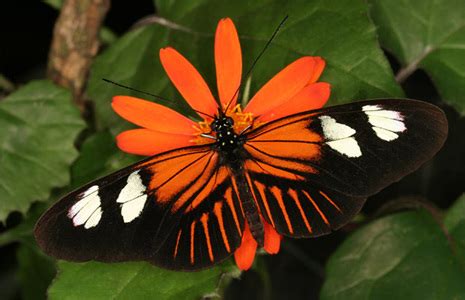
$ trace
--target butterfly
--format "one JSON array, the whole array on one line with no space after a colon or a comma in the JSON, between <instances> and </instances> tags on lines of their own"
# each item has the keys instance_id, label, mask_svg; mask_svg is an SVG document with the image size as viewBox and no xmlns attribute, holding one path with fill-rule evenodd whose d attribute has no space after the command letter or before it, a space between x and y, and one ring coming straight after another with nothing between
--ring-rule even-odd
<instances>
[{"instance_id":1,"label":"butterfly","mask_svg":"<svg viewBox=\"0 0 465 300\"><path fill-rule=\"evenodd\" d=\"M148 158L86 185L69 194L52 206L39 220L34 231L39 245L46 253L57 258L75 261L97 260L107 262L142 260L165 268L177 270L196 270L205 268L227 259L239 246L246 221L258 245L263 245L263 226L261 216L282 235L295 238L314 237L326 234L341 227L357 214L367 198L416 169L435 154L443 144L447 134L447 122L443 112L435 106L420 101L400 99L384 99L358 102L298 113L266 123L256 128L235 132L233 119L219 111L210 126L213 138L211 143L175 149Z\"/></svg>"}]
</instances>

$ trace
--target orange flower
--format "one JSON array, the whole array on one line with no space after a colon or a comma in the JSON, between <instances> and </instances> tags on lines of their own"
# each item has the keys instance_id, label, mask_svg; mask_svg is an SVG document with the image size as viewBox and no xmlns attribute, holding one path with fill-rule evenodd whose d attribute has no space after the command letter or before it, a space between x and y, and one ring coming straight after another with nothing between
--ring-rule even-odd
<instances>
[{"instance_id":1,"label":"orange flower","mask_svg":"<svg viewBox=\"0 0 465 300\"><path fill-rule=\"evenodd\" d=\"M320 108L325 104L330 94L330 84L317 81L325 66L324 60L319 57L306 56L296 60L277 74L258 91L243 110L236 102L238 98L236 92L240 85L242 74L242 57L240 43L236 29L231 19L226 18L219 21L215 36L215 64L219 103L215 99L203 78L187 59L174 49L169 47L160 50L161 63L172 82L183 97L194 110L213 116L218 114L219 104L223 110L228 107L227 115L233 117L236 132L250 125L256 126L284 116L308 110ZM120 116L142 128L125 131L117 136L117 144L120 149L129 153L149 156L173 149L197 144L210 143L210 139L202 137L201 133L210 133L211 118L203 116L202 122L196 122L164 106L148 101L128 96L115 96L111 105ZM235 252L235 259L239 269L248 270L252 265L257 247L257 243L252 236L246 222L241 245ZM281 237L270 224L264 221L265 233L264 250L271 254L279 252Z\"/></svg>"}]
</instances>

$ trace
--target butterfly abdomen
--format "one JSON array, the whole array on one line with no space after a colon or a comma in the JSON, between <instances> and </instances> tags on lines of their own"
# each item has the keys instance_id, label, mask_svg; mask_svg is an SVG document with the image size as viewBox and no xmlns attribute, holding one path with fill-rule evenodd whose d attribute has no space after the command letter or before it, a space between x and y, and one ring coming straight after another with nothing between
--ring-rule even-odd
<instances>
[{"instance_id":1,"label":"butterfly abdomen","mask_svg":"<svg viewBox=\"0 0 465 300\"><path fill-rule=\"evenodd\" d=\"M252 195L251 190L246 180L244 173L244 169L242 165L237 166L232 166L233 178L233 185L236 190L236 193L239 195L240 203L251 233L253 237L261 248L264 244L264 228L257 205Z\"/></svg>"}]
</instances>

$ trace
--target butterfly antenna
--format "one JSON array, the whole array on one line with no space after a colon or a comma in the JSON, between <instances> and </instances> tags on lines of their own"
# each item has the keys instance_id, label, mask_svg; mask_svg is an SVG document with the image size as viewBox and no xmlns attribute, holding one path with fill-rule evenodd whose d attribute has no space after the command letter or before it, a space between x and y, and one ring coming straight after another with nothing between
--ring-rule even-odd
<instances>
[{"instance_id":1,"label":"butterfly antenna","mask_svg":"<svg viewBox=\"0 0 465 300\"><path fill-rule=\"evenodd\" d=\"M215 116L209 115L211 114L204 113L200 111L196 110L192 108L193 110L199 114L201 114L209 117L213 119L215 119Z\"/></svg>"},{"instance_id":2,"label":"butterfly antenna","mask_svg":"<svg viewBox=\"0 0 465 300\"><path fill-rule=\"evenodd\" d=\"M155 98L161 100L168 102L170 102L172 101L168 99L155 94L143 91L124 85L105 78L102 78L103 81L107 82L126 89L133 91L150 96ZM201 114L207 116L211 118L213 118L215 117L210 115L194 109L193 110L199 114Z\"/></svg>"},{"instance_id":3,"label":"butterfly antenna","mask_svg":"<svg viewBox=\"0 0 465 300\"><path fill-rule=\"evenodd\" d=\"M246 73L244 77L245 78L247 78L250 74L261 57L274 39L281 28L289 17L290 16L286 15L279 24L276 28L271 36L257 57L256 57L251 66ZM237 95L241 88L243 80L242 80L240 85L237 89L233 96L229 101L227 105L224 110L224 112L226 112L230 106L233 100Z\"/></svg>"},{"instance_id":4,"label":"butterfly antenna","mask_svg":"<svg viewBox=\"0 0 465 300\"><path fill-rule=\"evenodd\" d=\"M155 98L161 100L168 102L170 102L172 101L168 99L155 94L154 94L136 89L113 81L105 78L102 78L103 81L110 83L123 88L133 91L150 96Z\"/></svg>"}]
</instances>

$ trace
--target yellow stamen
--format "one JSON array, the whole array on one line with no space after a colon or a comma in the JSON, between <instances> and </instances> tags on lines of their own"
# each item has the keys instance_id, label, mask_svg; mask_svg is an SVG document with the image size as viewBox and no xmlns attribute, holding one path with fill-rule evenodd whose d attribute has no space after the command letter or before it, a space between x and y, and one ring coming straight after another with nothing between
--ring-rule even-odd
<instances>
[{"instance_id":1,"label":"yellow stamen","mask_svg":"<svg viewBox=\"0 0 465 300\"><path fill-rule=\"evenodd\" d=\"M253 117L253 113L244 113L239 103L225 113L234 120L234 126L233 128L236 133L240 133L246 128L250 126L255 127L259 124L254 123ZM194 126L197 132L196 137L191 141L196 144L203 144L210 143L213 141L208 138L202 137L201 134L206 134L210 135L215 136L215 132L212 132L210 126L213 120L209 120L205 119L205 120L198 122L196 126Z\"/></svg>"}]
</instances>

